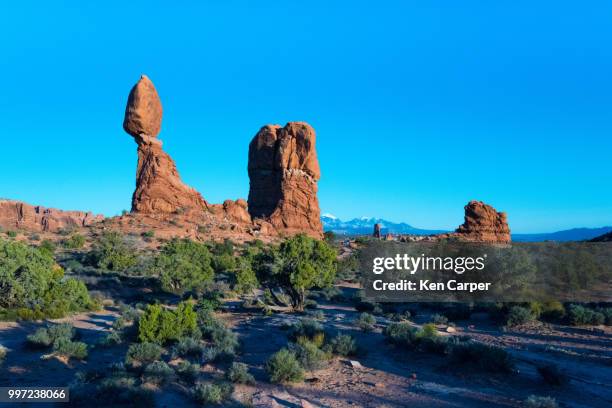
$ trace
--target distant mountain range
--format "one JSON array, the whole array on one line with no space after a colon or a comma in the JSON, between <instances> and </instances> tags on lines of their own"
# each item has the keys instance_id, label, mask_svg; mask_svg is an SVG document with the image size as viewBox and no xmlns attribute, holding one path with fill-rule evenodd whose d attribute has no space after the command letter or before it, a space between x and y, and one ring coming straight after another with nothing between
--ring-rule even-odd
<instances>
[{"instance_id":1,"label":"distant mountain range","mask_svg":"<svg viewBox=\"0 0 612 408\"><path fill-rule=\"evenodd\" d=\"M434 230L420 229L412 226L406 223L395 223L381 218L367 217L355 218L348 221L344 221L328 213L321 216L324 231L331 231L339 235L372 235L374 224L381 223L381 233L423 235L427 235L450 232L446 230ZM512 234L512 240L516 242L565 241L577 241L590 240L608 233L612 232L612 226L597 228L577 228L549 233L519 234Z\"/></svg>"},{"instance_id":2,"label":"distant mountain range","mask_svg":"<svg viewBox=\"0 0 612 408\"><path fill-rule=\"evenodd\" d=\"M406 223L396 223L379 218L369 217L354 218L348 221L343 221L331 214L323 214L321 217L324 231L331 231L339 235L372 235L374 224L381 223L381 231L383 235L389 233L396 234L428 235L449 232L444 230L429 230L416 228Z\"/></svg>"},{"instance_id":3,"label":"distant mountain range","mask_svg":"<svg viewBox=\"0 0 612 408\"><path fill-rule=\"evenodd\" d=\"M590 240L594 238L599 237L612 231L612 226L605 226L607 227L595 228L577 228L555 232L550 233L522 234L512 234L512 240L518 242L558 241L560 242L569 241L577 241Z\"/></svg>"}]
</instances>

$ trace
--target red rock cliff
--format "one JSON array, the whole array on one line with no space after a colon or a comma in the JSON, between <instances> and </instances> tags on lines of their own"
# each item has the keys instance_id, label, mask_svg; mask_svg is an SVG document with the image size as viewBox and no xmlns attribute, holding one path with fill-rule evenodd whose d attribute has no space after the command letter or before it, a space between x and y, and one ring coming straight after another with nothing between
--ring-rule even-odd
<instances>
[{"instance_id":1,"label":"red rock cliff","mask_svg":"<svg viewBox=\"0 0 612 408\"><path fill-rule=\"evenodd\" d=\"M88 226L105 218L101 215L95 215L90 212L72 211L65 211L39 206L33 206L22 202L10 200L0 200L0 226L6 229L21 229L29 231L33 231L50 232L55 233L62 229Z\"/></svg>"}]
</instances>

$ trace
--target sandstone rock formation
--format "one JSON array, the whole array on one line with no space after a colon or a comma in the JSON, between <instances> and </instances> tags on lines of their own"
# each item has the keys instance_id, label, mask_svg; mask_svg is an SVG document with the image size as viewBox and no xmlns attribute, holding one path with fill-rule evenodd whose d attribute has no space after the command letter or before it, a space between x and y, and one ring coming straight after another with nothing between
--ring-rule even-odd
<instances>
[{"instance_id":1,"label":"sandstone rock formation","mask_svg":"<svg viewBox=\"0 0 612 408\"><path fill-rule=\"evenodd\" d=\"M305 122L291 122L282 128L277 125L269 125L262 127L250 143L248 169L250 181L250 188L248 202L248 211L253 219L260 219L270 222L275 229L282 233L291 234L303 232L315 237L322 237L322 227L317 196L317 182L321 176L315 148L316 138L314 130Z\"/></svg>"},{"instance_id":2,"label":"sandstone rock formation","mask_svg":"<svg viewBox=\"0 0 612 408\"><path fill-rule=\"evenodd\" d=\"M498 212L491 206L480 201L472 200L465 207L465 219L464 224L460 225L452 235L462 240L478 242L499 243L509 243L511 240L510 230L507 221L506 213L502 212Z\"/></svg>"},{"instance_id":3,"label":"sandstone rock formation","mask_svg":"<svg viewBox=\"0 0 612 408\"><path fill-rule=\"evenodd\" d=\"M222 206L224 213L225 217L229 220L237 223L250 224L251 220L250 214L248 212L248 205L246 200L242 199L238 199L235 201L229 200L225 200Z\"/></svg>"},{"instance_id":4,"label":"sandstone rock formation","mask_svg":"<svg viewBox=\"0 0 612 408\"><path fill-rule=\"evenodd\" d=\"M68 229L88 226L105 218L101 215L95 215L90 212L72 211L65 211L39 206L33 206L19 201L7 200L0 200L0 227L7 229L20 229L30 231L50 232L54 233L64 229Z\"/></svg>"},{"instance_id":5,"label":"sandstone rock formation","mask_svg":"<svg viewBox=\"0 0 612 408\"><path fill-rule=\"evenodd\" d=\"M161 128L162 108L160 100L154 85L144 74L130 92L126 108L123 126L125 131L133 136L138 146L138 161L136 181L136 189L132 198L132 212L143 213L172 213L207 209L208 205L199 193L182 182L173 160L162 148L162 142L156 138Z\"/></svg>"},{"instance_id":6,"label":"sandstone rock formation","mask_svg":"<svg viewBox=\"0 0 612 408\"><path fill-rule=\"evenodd\" d=\"M374 224L373 237L381 239L381 224L379 223Z\"/></svg>"}]
</instances>

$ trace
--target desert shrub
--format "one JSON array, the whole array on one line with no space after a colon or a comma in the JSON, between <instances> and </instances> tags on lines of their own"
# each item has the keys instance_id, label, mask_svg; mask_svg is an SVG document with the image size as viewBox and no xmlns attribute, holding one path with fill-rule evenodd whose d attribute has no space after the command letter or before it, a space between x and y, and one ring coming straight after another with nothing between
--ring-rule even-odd
<instances>
[{"instance_id":1,"label":"desert shrub","mask_svg":"<svg viewBox=\"0 0 612 408\"><path fill-rule=\"evenodd\" d=\"M325 314L322 310L318 310L310 313L311 318L312 318L318 321L324 321L325 319Z\"/></svg>"},{"instance_id":2,"label":"desert shrub","mask_svg":"<svg viewBox=\"0 0 612 408\"><path fill-rule=\"evenodd\" d=\"M440 336L434 324L433 323L425 324L419 329L412 327L408 322L400 322L398 323L392 323L384 329L384 334L389 342L399 347L433 353L445 353L447 346L447 338Z\"/></svg>"},{"instance_id":3,"label":"desert shrub","mask_svg":"<svg viewBox=\"0 0 612 408\"><path fill-rule=\"evenodd\" d=\"M200 357L203 351L203 347L198 340L191 337L187 337L179 340L173 348L173 356L178 357Z\"/></svg>"},{"instance_id":4,"label":"desert shrub","mask_svg":"<svg viewBox=\"0 0 612 408\"><path fill-rule=\"evenodd\" d=\"M16 231L10 230L6 232L6 235L10 238L16 238L18 234Z\"/></svg>"},{"instance_id":5,"label":"desert shrub","mask_svg":"<svg viewBox=\"0 0 612 408\"><path fill-rule=\"evenodd\" d=\"M202 357L202 361L205 363L211 363L219 360L223 360L220 352L216 347L212 346L207 346L203 348Z\"/></svg>"},{"instance_id":6,"label":"desert shrub","mask_svg":"<svg viewBox=\"0 0 612 408\"><path fill-rule=\"evenodd\" d=\"M230 396L233 390L231 384L226 383L212 384L201 384L196 385L193 391L193 396L195 400L205 405L208 404L220 404Z\"/></svg>"},{"instance_id":7,"label":"desert shrub","mask_svg":"<svg viewBox=\"0 0 612 408\"><path fill-rule=\"evenodd\" d=\"M259 282L249 259L241 257L237 261L236 265L230 277L233 290L234 290L240 293L248 293L250 292L259 286Z\"/></svg>"},{"instance_id":8,"label":"desert shrub","mask_svg":"<svg viewBox=\"0 0 612 408\"><path fill-rule=\"evenodd\" d=\"M286 348L283 348L271 356L266 365L266 369L270 377L270 381L274 383L278 383L297 382L302 380L304 376L304 371L295 354Z\"/></svg>"},{"instance_id":9,"label":"desert shrub","mask_svg":"<svg viewBox=\"0 0 612 408\"><path fill-rule=\"evenodd\" d=\"M440 354L446 351L447 342L447 338L440 336L434 324L430 323L422 326L422 328L417 331L415 335L416 345L419 350L432 353L438 353Z\"/></svg>"},{"instance_id":10,"label":"desert shrub","mask_svg":"<svg viewBox=\"0 0 612 408\"><path fill-rule=\"evenodd\" d=\"M93 398L99 406L125 406L146 408L155 406L154 393L151 389L135 386L135 381L132 377L118 376L102 379L96 390L94 395L89 394L83 398L81 405L86 406ZM70 399L72 403L73 397L73 393L71 389Z\"/></svg>"},{"instance_id":11,"label":"desert shrub","mask_svg":"<svg viewBox=\"0 0 612 408\"><path fill-rule=\"evenodd\" d=\"M220 273L227 272L234 270L236 267L237 262L235 257L230 253L223 253L214 256L212 260L213 269L214 269L216 273Z\"/></svg>"},{"instance_id":12,"label":"desert shrub","mask_svg":"<svg viewBox=\"0 0 612 408\"><path fill-rule=\"evenodd\" d=\"M171 341L176 341L183 337L192 335L197 332L197 317L196 313L193 309L193 305L189 302L180 302L175 310L164 309L161 305L149 305L145 310L144 314L140 317L138 331L138 339L142 342L154 342L160 344L165 344Z\"/></svg>"},{"instance_id":13,"label":"desert shrub","mask_svg":"<svg viewBox=\"0 0 612 408\"><path fill-rule=\"evenodd\" d=\"M303 318L294 324L291 328L291 338L295 340L301 337L305 337L311 341L315 343L320 347L323 343L324 339L324 329L322 324L312 319L307 318Z\"/></svg>"},{"instance_id":14,"label":"desert shrub","mask_svg":"<svg viewBox=\"0 0 612 408\"><path fill-rule=\"evenodd\" d=\"M35 233L29 236L29 240L32 241L40 241L40 235Z\"/></svg>"},{"instance_id":15,"label":"desert shrub","mask_svg":"<svg viewBox=\"0 0 612 408\"><path fill-rule=\"evenodd\" d=\"M348 356L353 355L357 353L357 347L355 339L349 335L342 335L340 334L331 340L331 345L333 353L342 356Z\"/></svg>"},{"instance_id":16,"label":"desert shrub","mask_svg":"<svg viewBox=\"0 0 612 408\"><path fill-rule=\"evenodd\" d=\"M532 311L528 308L520 306L512 306L509 311L506 318L506 325L510 327L517 326L521 325L534 320L535 317Z\"/></svg>"},{"instance_id":17,"label":"desert shrub","mask_svg":"<svg viewBox=\"0 0 612 408\"><path fill-rule=\"evenodd\" d=\"M552 364L547 364L536 367L538 372L544 381L548 384L556 386L560 386L564 385L568 382L568 378L556 365Z\"/></svg>"},{"instance_id":18,"label":"desert shrub","mask_svg":"<svg viewBox=\"0 0 612 408\"><path fill-rule=\"evenodd\" d=\"M123 338L120 331L116 330L114 330L110 332L102 339L100 343L102 346L111 347L122 343L123 342Z\"/></svg>"},{"instance_id":19,"label":"desert shrub","mask_svg":"<svg viewBox=\"0 0 612 408\"><path fill-rule=\"evenodd\" d=\"M385 328L384 333L387 340L391 343L398 346L408 347L412 346L414 342L416 337L417 329L412 326L406 322L401 322L397 323L392 323Z\"/></svg>"},{"instance_id":20,"label":"desert shrub","mask_svg":"<svg viewBox=\"0 0 612 408\"><path fill-rule=\"evenodd\" d=\"M268 258L268 262L259 262L256 258L254 261L259 265L254 269L258 270L262 276L262 281L270 285L278 286L289 295L292 307L296 310L303 310L307 291L313 288L321 288L330 286L334 280L336 272L336 250L325 242L313 239L301 233L285 240L277 247L262 255Z\"/></svg>"},{"instance_id":21,"label":"desert shrub","mask_svg":"<svg viewBox=\"0 0 612 408\"><path fill-rule=\"evenodd\" d=\"M68 324L59 324L37 329L35 333L27 336L27 343L31 346L42 348L50 347L59 339L71 340L74 335L74 328Z\"/></svg>"},{"instance_id":22,"label":"desert shrub","mask_svg":"<svg viewBox=\"0 0 612 408\"><path fill-rule=\"evenodd\" d=\"M68 338L64 337L59 337L54 341L53 346L53 350L56 354L64 356L68 358L75 358L81 360L86 358L88 354L87 348L87 344L77 341L73 341Z\"/></svg>"},{"instance_id":23,"label":"desert shrub","mask_svg":"<svg viewBox=\"0 0 612 408\"><path fill-rule=\"evenodd\" d=\"M162 361L154 361L146 366L144 370L143 374L147 381L159 384L167 382L174 374L174 370L166 363Z\"/></svg>"},{"instance_id":24,"label":"desert shrub","mask_svg":"<svg viewBox=\"0 0 612 408\"><path fill-rule=\"evenodd\" d=\"M329 360L330 356L329 354L319 348L319 346L303 337L300 337L297 343L290 344L290 349L295 355L302 367L310 371L322 368L327 360Z\"/></svg>"},{"instance_id":25,"label":"desert shrub","mask_svg":"<svg viewBox=\"0 0 612 408\"><path fill-rule=\"evenodd\" d=\"M135 266L138 262L138 257L134 248L120 233L114 231L112 232L106 232L101 235L94 244L92 250L88 253L86 258L87 262L93 266L104 269L114 271L124 271L129 268Z\"/></svg>"},{"instance_id":26,"label":"desert shrub","mask_svg":"<svg viewBox=\"0 0 612 408\"><path fill-rule=\"evenodd\" d=\"M16 311L18 316L23 319L38 319L46 316L54 318L62 317L69 312L93 309L97 306L91 299L85 285L80 281L64 277L64 272L60 266L56 264L52 254L46 250L30 247L20 242L0 240L0 308Z\"/></svg>"},{"instance_id":27,"label":"desert shrub","mask_svg":"<svg viewBox=\"0 0 612 408\"><path fill-rule=\"evenodd\" d=\"M198 310L197 315L198 327L201 332L205 337L209 338L214 329L225 326L217 319L214 316L211 312L204 310Z\"/></svg>"},{"instance_id":28,"label":"desert shrub","mask_svg":"<svg viewBox=\"0 0 612 408\"><path fill-rule=\"evenodd\" d=\"M608 307L606 308L600 308L596 309L596 312L598 312L604 315L605 319L605 324L609 326L612 325L612 307Z\"/></svg>"},{"instance_id":29,"label":"desert shrub","mask_svg":"<svg viewBox=\"0 0 612 408\"><path fill-rule=\"evenodd\" d=\"M551 397L546 397L540 396L530 395L525 401L523 405L526 408L558 408L558 405L555 399Z\"/></svg>"},{"instance_id":30,"label":"desert shrub","mask_svg":"<svg viewBox=\"0 0 612 408\"><path fill-rule=\"evenodd\" d=\"M77 233L75 233L68 238L64 240L63 241L62 243L65 248L72 249L78 249L82 248L85 244L85 240L86 241L84 236Z\"/></svg>"},{"instance_id":31,"label":"desert shrub","mask_svg":"<svg viewBox=\"0 0 612 408\"><path fill-rule=\"evenodd\" d=\"M360 268L358 257L354 255L350 255L342 258L338 262L338 267L337 278L340 280L350 281L354 281L357 279L359 272L359 266Z\"/></svg>"},{"instance_id":32,"label":"desert shrub","mask_svg":"<svg viewBox=\"0 0 612 408\"><path fill-rule=\"evenodd\" d=\"M306 299L304 302L304 306L303 304L304 309L308 309L312 310L317 308L318 307L318 303L313 299Z\"/></svg>"},{"instance_id":33,"label":"desert shrub","mask_svg":"<svg viewBox=\"0 0 612 408\"><path fill-rule=\"evenodd\" d=\"M53 318L60 318L71 312L87 310L96 310L99 306L90 296L85 283L76 279L63 279L51 283L47 292L43 297L44 311L46 316Z\"/></svg>"},{"instance_id":34,"label":"desert shrub","mask_svg":"<svg viewBox=\"0 0 612 408\"><path fill-rule=\"evenodd\" d=\"M41 242L39 249L47 252L52 255L55 251L56 247L52 240L46 239Z\"/></svg>"},{"instance_id":35,"label":"desert shrub","mask_svg":"<svg viewBox=\"0 0 612 408\"><path fill-rule=\"evenodd\" d=\"M219 326L212 330L210 334L210 339L217 352L215 359L224 358L232 358L235 354L239 344L236 334L230 330L224 327Z\"/></svg>"},{"instance_id":36,"label":"desert shrub","mask_svg":"<svg viewBox=\"0 0 612 408\"><path fill-rule=\"evenodd\" d=\"M568 313L569 322L573 325L596 325L603 324L606 318L604 314L583 306L581 305L570 305Z\"/></svg>"},{"instance_id":37,"label":"desert shrub","mask_svg":"<svg viewBox=\"0 0 612 408\"><path fill-rule=\"evenodd\" d=\"M546 320L553 321L558 321L563 319L566 315L566 311L564 306L561 302L557 301L548 301L542 303L541 313L541 317Z\"/></svg>"},{"instance_id":38,"label":"desert shrub","mask_svg":"<svg viewBox=\"0 0 612 408\"><path fill-rule=\"evenodd\" d=\"M372 331L376 322L376 318L372 315L364 312L365 313L361 313L355 323L357 327L358 327L362 330L368 332L368 331Z\"/></svg>"},{"instance_id":39,"label":"desert shrub","mask_svg":"<svg viewBox=\"0 0 612 408\"><path fill-rule=\"evenodd\" d=\"M450 358L453 363L461 366L465 365L485 371L492 372L499 372L506 373L511 372L514 366L514 361L508 352L501 348L472 341L467 341L454 344L450 349Z\"/></svg>"},{"instance_id":40,"label":"desert shrub","mask_svg":"<svg viewBox=\"0 0 612 408\"><path fill-rule=\"evenodd\" d=\"M340 301L344 299L343 294L341 289L335 286L331 286L331 287L324 288L319 291L321 297L327 301Z\"/></svg>"},{"instance_id":41,"label":"desert shrub","mask_svg":"<svg viewBox=\"0 0 612 408\"><path fill-rule=\"evenodd\" d=\"M182 294L187 291L192 291L196 292L201 291L212 281L214 274L212 266L212 257L208 249L205 245L185 239L173 239L164 246L154 262L154 269L158 273L161 286L164 291L177 294Z\"/></svg>"},{"instance_id":42,"label":"desert shrub","mask_svg":"<svg viewBox=\"0 0 612 408\"><path fill-rule=\"evenodd\" d=\"M247 384L254 384L255 380L252 374L249 373L247 364L242 363L234 362L227 372L226 376L228 380L234 383Z\"/></svg>"},{"instance_id":43,"label":"desert shrub","mask_svg":"<svg viewBox=\"0 0 612 408\"><path fill-rule=\"evenodd\" d=\"M448 319L445 315L441 314L434 314L433 316L432 314L431 320L434 324L439 325L444 325L448 324Z\"/></svg>"},{"instance_id":44,"label":"desert shrub","mask_svg":"<svg viewBox=\"0 0 612 408\"><path fill-rule=\"evenodd\" d=\"M206 292L203 296L196 304L196 310L199 314L200 311L209 312L217 311L222 307L221 294L217 292Z\"/></svg>"},{"instance_id":45,"label":"desert shrub","mask_svg":"<svg viewBox=\"0 0 612 408\"><path fill-rule=\"evenodd\" d=\"M151 242L155 236L155 232L153 230L150 230L143 232L141 235L144 241L147 242Z\"/></svg>"},{"instance_id":46,"label":"desert shrub","mask_svg":"<svg viewBox=\"0 0 612 408\"><path fill-rule=\"evenodd\" d=\"M217 256L222 255L233 255L235 250L233 242L229 239L224 239L224 242L215 242L209 243L212 253Z\"/></svg>"},{"instance_id":47,"label":"desert shrub","mask_svg":"<svg viewBox=\"0 0 612 408\"><path fill-rule=\"evenodd\" d=\"M195 382L199 375L201 368L199 364L193 363L186 361L181 361L177 367L177 373L182 380L192 383Z\"/></svg>"},{"instance_id":48,"label":"desert shrub","mask_svg":"<svg viewBox=\"0 0 612 408\"><path fill-rule=\"evenodd\" d=\"M159 360L163 352L163 348L159 345L154 343L136 343L129 346L126 355L126 363L133 365L138 364L142 365L151 363L155 361Z\"/></svg>"}]
</instances>

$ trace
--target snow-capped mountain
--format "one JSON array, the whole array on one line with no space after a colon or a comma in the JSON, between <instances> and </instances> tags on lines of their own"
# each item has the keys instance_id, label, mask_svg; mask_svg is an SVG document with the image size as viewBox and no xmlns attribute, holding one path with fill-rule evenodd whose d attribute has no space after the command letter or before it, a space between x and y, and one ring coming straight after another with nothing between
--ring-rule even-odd
<instances>
[{"instance_id":1,"label":"snow-capped mountain","mask_svg":"<svg viewBox=\"0 0 612 408\"><path fill-rule=\"evenodd\" d=\"M374 224L381 223L381 233L425 235L447 232L442 230L429 230L416 228L406 223L396 223L379 218L371 217L367 217L355 218L348 221L344 221L336 217L333 214L327 213L321 216L324 231L331 231L339 235L369 235L373 233Z\"/></svg>"}]
</instances>

